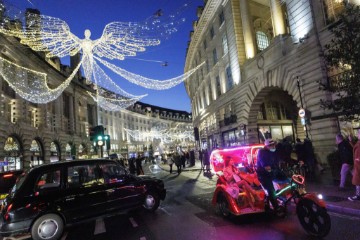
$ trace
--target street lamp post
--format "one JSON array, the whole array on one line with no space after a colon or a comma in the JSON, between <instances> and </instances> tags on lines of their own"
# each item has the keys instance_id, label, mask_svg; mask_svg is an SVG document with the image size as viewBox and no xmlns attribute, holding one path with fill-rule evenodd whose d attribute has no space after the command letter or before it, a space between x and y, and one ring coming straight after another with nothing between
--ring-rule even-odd
<instances>
[{"instance_id":1,"label":"street lamp post","mask_svg":"<svg viewBox=\"0 0 360 240\"><path fill-rule=\"evenodd\" d=\"M296 77L297 81L297 85L299 93L301 106L301 109L304 109L302 95L300 85L300 80L299 76ZM305 114L304 119L305 121L303 125L304 125L305 135L306 133L306 138L308 138L308 133L306 120L306 116Z\"/></svg>"}]
</instances>

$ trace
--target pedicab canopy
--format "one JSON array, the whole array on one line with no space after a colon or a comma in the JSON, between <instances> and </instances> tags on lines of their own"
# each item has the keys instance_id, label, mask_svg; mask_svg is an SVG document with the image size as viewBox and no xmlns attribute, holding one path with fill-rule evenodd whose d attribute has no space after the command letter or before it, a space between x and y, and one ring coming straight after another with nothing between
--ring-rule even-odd
<instances>
[{"instance_id":1,"label":"pedicab canopy","mask_svg":"<svg viewBox=\"0 0 360 240\"><path fill-rule=\"evenodd\" d=\"M223 171L225 165L224 160L225 160L227 156L231 156L238 168L248 167L253 168L256 164L258 150L264 147L264 145L262 144L255 144L253 145L243 146L221 149L217 149L213 150L210 156L210 162L214 171L217 172Z\"/></svg>"}]
</instances>

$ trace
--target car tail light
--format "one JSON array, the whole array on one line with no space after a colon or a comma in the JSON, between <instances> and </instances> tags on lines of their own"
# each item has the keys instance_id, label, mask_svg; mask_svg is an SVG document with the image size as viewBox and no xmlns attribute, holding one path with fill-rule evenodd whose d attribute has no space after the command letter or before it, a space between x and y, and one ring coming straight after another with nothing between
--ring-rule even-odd
<instances>
[{"instance_id":1,"label":"car tail light","mask_svg":"<svg viewBox=\"0 0 360 240\"><path fill-rule=\"evenodd\" d=\"M9 212L11 211L13 204L12 204L8 205L8 206L4 215L5 220L9 220L10 217Z\"/></svg>"},{"instance_id":2,"label":"car tail light","mask_svg":"<svg viewBox=\"0 0 360 240\"><path fill-rule=\"evenodd\" d=\"M14 174L5 174L4 173L3 178L9 178L13 177Z\"/></svg>"}]
</instances>

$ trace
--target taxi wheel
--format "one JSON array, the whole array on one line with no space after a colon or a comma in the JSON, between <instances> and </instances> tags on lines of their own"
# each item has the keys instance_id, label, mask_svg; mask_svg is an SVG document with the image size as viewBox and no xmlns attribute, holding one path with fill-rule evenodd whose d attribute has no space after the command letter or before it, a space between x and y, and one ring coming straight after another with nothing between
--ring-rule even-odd
<instances>
[{"instance_id":1,"label":"taxi wheel","mask_svg":"<svg viewBox=\"0 0 360 240\"><path fill-rule=\"evenodd\" d=\"M151 212L155 211L159 206L160 202L159 196L155 192L149 191L151 192L146 193L143 205L143 207L147 210Z\"/></svg>"},{"instance_id":2,"label":"taxi wheel","mask_svg":"<svg viewBox=\"0 0 360 240\"><path fill-rule=\"evenodd\" d=\"M60 239L61 236L63 232L64 226L63 221L61 217L55 214L46 214L37 219L32 226L31 231L31 235L33 240L55 240Z\"/></svg>"}]
</instances>

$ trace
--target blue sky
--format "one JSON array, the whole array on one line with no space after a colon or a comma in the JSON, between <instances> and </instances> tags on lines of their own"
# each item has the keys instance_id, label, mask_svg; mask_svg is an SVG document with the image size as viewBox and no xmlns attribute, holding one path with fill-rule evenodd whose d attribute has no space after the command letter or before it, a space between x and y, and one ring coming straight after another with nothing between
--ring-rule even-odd
<instances>
[{"instance_id":1,"label":"blue sky","mask_svg":"<svg viewBox=\"0 0 360 240\"><path fill-rule=\"evenodd\" d=\"M142 21L153 14L160 8L163 12L163 16L172 13L180 8L186 3L190 3L190 6L186 8L182 15L187 21L178 27L178 31L172 35L167 39L162 41L160 45L148 48L145 52L139 53L135 58L128 58L123 61L113 61L114 64L129 71L146 77L163 80L178 76L183 74L187 44L192 26L192 22L197 19L196 14L197 7L203 5L203 0L5 0L10 3L21 9L30 8L34 8L39 9L42 14L59 18L67 22L72 32L80 38L84 38L84 29L90 29L92 33L91 39L96 39L100 37L106 24L114 21L129 22L127 21L135 22ZM171 89L159 91L146 89L130 83L118 76L110 74L110 70L106 72L125 90L130 93L136 95L148 94L148 96L140 100L145 103L178 110L191 111L190 101L187 94L183 83ZM168 61L168 66L162 66L161 61ZM66 59L61 60L66 63Z\"/></svg>"}]
</instances>

